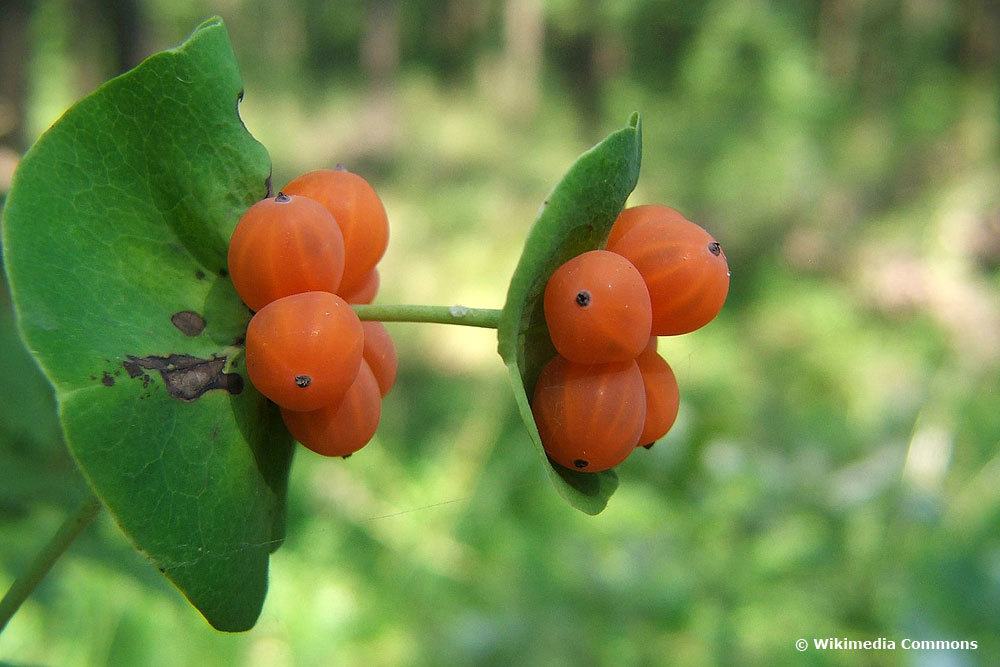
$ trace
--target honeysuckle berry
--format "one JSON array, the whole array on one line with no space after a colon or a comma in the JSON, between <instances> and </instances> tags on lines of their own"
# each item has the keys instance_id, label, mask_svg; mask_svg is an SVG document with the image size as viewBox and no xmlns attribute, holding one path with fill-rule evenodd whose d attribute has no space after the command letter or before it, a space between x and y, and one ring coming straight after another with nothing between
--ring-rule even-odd
<instances>
[{"instance_id":1,"label":"honeysuckle berry","mask_svg":"<svg viewBox=\"0 0 1000 667\"><path fill-rule=\"evenodd\" d=\"M673 370L663 357L657 353L657 337L651 337L647 346L636 360L644 385L646 408L645 420L638 444L649 447L668 432L676 420L679 408L679 390Z\"/></svg>"},{"instance_id":2,"label":"honeysuckle berry","mask_svg":"<svg viewBox=\"0 0 1000 667\"><path fill-rule=\"evenodd\" d=\"M282 408L281 412L283 420L293 438L316 453L326 456L349 456L363 447L371 440L377 429L381 413L381 396L376 378L366 362L362 361L354 380L342 398L317 410L306 412L293 411Z\"/></svg>"},{"instance_id":3,"label":"honeysuckle berry","mask_svg":"<svg viewBox=\"0 0 1000 667\"><path fill-rule=\"evenodd\" d=\"M352 292L344 292L342 289L339 294L350 304L370 304L376 296L380 285L380 275L377 269L373 269L366 277L359 288Z\"/></svg>"},{"instance_id":4,"label":"honeysuckle berry","mask_svg":"<svg viewBox=\"0 0 1000 667\"><path fill-rule=\"evenodd\" d=\"M583 472L597 472L609 469L623 461L637 445L645 420L645 392L641 374L635 361L585 365L556 356L541 371L534 390L531 405L536 425L546 453L553 461L567 468Z\"/></svg>"},{"instance_id":5,"label":"honeysuckle berry","mask_svg":"<svg viewBox=\"0 0 1000 667\"><path fill-rule=\"evenodd\" d=\"M728 293L730 277L728 263L720 245L709 233L668 207L655 205L643 206L642 216L627 208L613 226L607 249L625 257L638 269L648 288L652 309L652 335L676 335L691 332L710 322L720 312Z\"/></svg>"},{"instance_id":6,"label":"honeysuckle berry","mask_svg":"<svg viewBox=\"0 0 1000 667\"><path fill-rule=\"evenodd\" d=\"M581 254L560 266L549 279L544 294L544 311L550 337L559 354L574 362L587 364L621 362L635 359L646 344L650 336L651 312L649 293L639 271L622 256L601 249Z\"/></svg>"},{"instance_id":7,"label":"honeysuckle berry","mask_svg":"<svg viewBox=\"0 0 1000 667\"><path fill-rule=\"evenodd\" d=\"M345 169L339 168L312 171L295 178L282 189L285 193L306 196L322 204L333 216L342 231L345 247L346 259L344 272L340 287L340 294L351 294L361 289L387 248L389 231L387 215L379 196L364 178Z\"/></svg>"},{"instance_id":8,"label":"honeysuckle berry","mask_svg":"<svg viewBox=\"0 0 1000 667\"><path fill-rule=\"evenodd\" d=\"M246 365L249 378L258 391L283 408L296 411L314 410L339 402L356 378L362 360L364 333L361 322L348 304L338 296L325 292L314 291L288 296L269 303L255 314L249 324L246 336Z\"/></svg>"},{"instance_id":9,"label":"honeysuckle berry","mask_svg":"<svg viewBox=\"0 0 1000 667\"><path fill-rule=\"evenodd\" d=\"M395 383L398 367L398 358L392 338L382 323L375 321L362 322L364 337L363 357L377 380L381 397L387 395Z\"/></svg>"},{"instance_id":10,"label":"honeysuckle berry","mask_svg":"<svg viewBox=\"0 0 1000 667\"><path fill-rule=\"evenodd\" d=\"M308 198L280 193L275 197L261 200L249 208L240 219L230 240L227 262L229 275L238 294L252 310L259 310L274 300L297 293L312 291L336 292L340 287L345 264L345 248L343 236L333 217L323 206Z\"/></svg>"}]
</instances>

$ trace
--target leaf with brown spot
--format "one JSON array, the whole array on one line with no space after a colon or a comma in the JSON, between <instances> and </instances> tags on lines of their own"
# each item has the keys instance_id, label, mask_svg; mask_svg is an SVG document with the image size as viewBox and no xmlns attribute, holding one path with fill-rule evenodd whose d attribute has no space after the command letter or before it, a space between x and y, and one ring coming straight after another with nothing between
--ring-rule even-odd
<instances>
[{"instance_id":1,"label":"leaf with brown spot","mask_svg":"<svg viewBox=\"0 0 1000 667\"><path fill-rule=\"evenodd\" d=\"M222 21L205 22L181 47L152 56L135 69L107 83L71 108L35 145L20 162L3 214L5 258L20 330L55 388L66 440L83 473L124 532L218 629L244 630L254 626L266 593L269 554L282 540L291 442L274 407L241 379L242 348L231 345L243 335L250 314L219 269L225 266L228 240L241 212L266 194L270 167L267 152L246 130L234 108L243 83Z\"/></svg>"}]
</instances>

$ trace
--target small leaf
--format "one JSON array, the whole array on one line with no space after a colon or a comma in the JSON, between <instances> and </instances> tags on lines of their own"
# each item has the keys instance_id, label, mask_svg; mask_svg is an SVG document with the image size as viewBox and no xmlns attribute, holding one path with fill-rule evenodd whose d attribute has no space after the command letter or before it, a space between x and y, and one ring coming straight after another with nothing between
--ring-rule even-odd
<instances>
[{"instance_id":1,"label":"small leaf","mask_svg":"<svg viewBox=\"0 0 1000 667\"><path fill-rule=\"evenodd\" d=\"M71 108L23 157L4 211L5 259L21 334L55 388L65 438L85 477L129 538L217 628L234 631L253 627L266 594L268 555L282 539L286 484L292 448L275 409L243 380L242 339L249 316L225 274L227 242L241 212L267 194L270 163L266 150L249 135L237 114L242 82L224 25L217 19L206 22L179 48L154 55L137 68L109 82Z\"/></svg>"},{"instance_id":2,"label":"small leaf","mask_svg":"<svg viewBox=\"0 0 1000 667\"><path fill-rule=\"evenodd\" d=\"M548 278L562 264L581 253L602 247L617 216L638 180L641 158L641 124L638 114L633 114L627 127L612 134L577 160L546 200L530 232L511 282L498 329L499 352L507 367L520 414L545 463L550 477L561 495L576 508L590 514L601 512L618 484L616 472L580 473L551 463L546 456L531 412L529 399L542 366L555 355L545 323L542 298Z\"/></svg>"}]
</instances>

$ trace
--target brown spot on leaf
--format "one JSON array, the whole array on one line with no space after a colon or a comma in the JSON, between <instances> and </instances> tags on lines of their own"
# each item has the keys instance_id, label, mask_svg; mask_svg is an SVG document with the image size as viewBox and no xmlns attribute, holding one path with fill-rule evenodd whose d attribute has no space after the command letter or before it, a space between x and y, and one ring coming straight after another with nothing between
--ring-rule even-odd
<instances>
[{"instance_id":1,"label":"brown spot on leaf","mask_svg":"<svg viewBox=\"0 0 1000 667\"><path fill-rule=\"evenodd\" d=\"M192 337L197 336L202 333L206 325L204 318L199 314L193 311L181 311L171 315L171 321L176 328L186 335Z\"/></svg>"},{"instance_id":2,"label":"brown spot on leaf","mask_svg":"<svg viewBox=\"0 0 1000 667\"><path fill-rule=\"evenodd\" d=\"M172 354L166 357L156 356L138 357L128 356L122 365L131 378L142 376L144 388L149 385L149 375L142 371L147 370L159 372L170 395L180 400L194 401L208 391L215 389L221 389L235 395L241 393L243 386L243 378L240 374L224 372L226 357L215 357L204 359L182 354Z\"/></svg>"},{"instance_id":3,"label":"brown spot on leaf","mask_svg":"<svg viewBox=\"0 0 1000 667\"><path fill-rule=\"evenodd\" d=\"M195 271L195 275L196 279L201 280L205 279L206 275L204 271L203 271L199 269Z\"/></svg>"},{"instance_id":4,"label":"brown spot on leaf","mask_svg":"<svg viewBox=\"0 0 1000 667\"><path fill-rule=\"evenodd\" d=\"M108 371L104 371L101 379L101 383L105 386L110 387L114 386L115 382L114 378Z\"/></svg>"}]
</instances>

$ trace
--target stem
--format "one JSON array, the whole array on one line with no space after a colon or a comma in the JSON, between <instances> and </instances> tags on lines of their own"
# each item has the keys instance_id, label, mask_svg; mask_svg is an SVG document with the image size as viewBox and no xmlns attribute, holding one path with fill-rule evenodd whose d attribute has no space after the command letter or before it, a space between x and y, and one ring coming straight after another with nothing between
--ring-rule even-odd
<instances>
[{"instance_id":1,"label":"stem","mask_svg":"<svg viewBox=\"0 0 1000 667\"><path fill-rule=\"evenodd\" d=\"M58 559L66 550L74 540L95 518L101 505L97 497L90 492L73 514L67 517L55 535L35 557L28 570L17 578L0 602L0 633L4 629L11 618L21 605L41 582Z\"/></svg>"},{"instance_id":2,"label":"stem","mask_svg":"<svg viewBox=\"0 0 1000 667\"><path fill-rule=\"evenodd\" d=\"M387 322L423 322L469 326L494 329L498 327L501 311L497 309L471 308L459 305L448 306L400 305L353 305L353 309L361 320L373 320Z\"/></svg>"}]
</instances>

